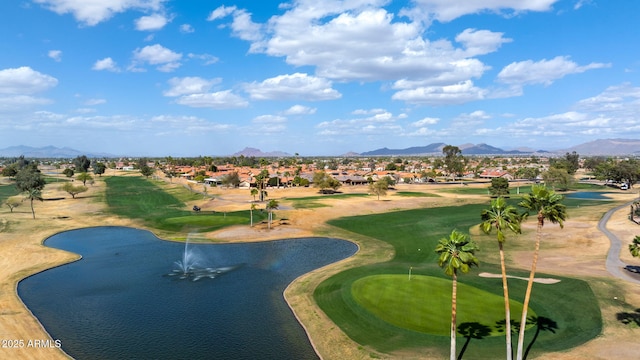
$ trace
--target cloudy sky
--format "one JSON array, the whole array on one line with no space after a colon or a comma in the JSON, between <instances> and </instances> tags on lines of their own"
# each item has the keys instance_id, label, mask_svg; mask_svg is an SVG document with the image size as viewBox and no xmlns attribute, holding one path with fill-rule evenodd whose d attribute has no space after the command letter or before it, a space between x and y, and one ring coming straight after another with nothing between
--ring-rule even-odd
<instances>
[{"instance_id":1,"label":"cloudy sky","mask_svg":"<svg viewBox=\"0 0 640 360\"><path fill-rule=\"evenodd\" d=\"M560 149L601 138L640 138L640 51L637 27L640 1L582 0L260 0L13 0L0 2L0 148L17 145L69 147L89 152L106 152L119 155L171 156L228 155L247 147L307 155L339 155L350 151L363 152L383 147L402 148L440 142L456 145L485 143L504 148Z\"/></svg>"}]
</instances>

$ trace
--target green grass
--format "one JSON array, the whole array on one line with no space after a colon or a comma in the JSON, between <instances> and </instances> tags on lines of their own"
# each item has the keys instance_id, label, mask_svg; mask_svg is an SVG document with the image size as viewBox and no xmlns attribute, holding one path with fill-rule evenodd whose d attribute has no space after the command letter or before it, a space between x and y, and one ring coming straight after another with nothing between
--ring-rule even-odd
<instances>
[{"instance_id":1,"label":"green grass","mask_svg":"<svg viewBox=\"0 0 640 360\"><path fill-rule=\"evenodd\" d=\"M447 188L438 189L438 191L449 193L465 195L488 195L488 190L489 184L483 187L479 187L475 186L472 187L468 186L462 186L458 183L454 183L445 187Z\"/></svg>"},{"instance_id":2,"label":"green grass","mask_svg":"<svg viewBox=\"0 0 640 360\"><path fill-rule=\"evenodd\" d=\"M14 185L1 185L0 188L0 204L3 204L5 200L12 196L18 195L19 193L17 189Z\"/></svg>"},{"instance_id":3,"label":"green grass","mask_svg":"<svg viewBox=\"0 0 640 360\"><path fill-rule=\"evenodd\" d=\"M239 224L249 224L250 220L249 210L243 211L223 213L219 212L212 213L208 212L196 213L187 209L184 201L201 199L201 195L195 195L186 189L178 188L171 188L167 190L148 180L138 177L109 177L105 179L107 185L106 201L112 213L124 217L141 220L148 226L160 230L171 232L204 232L213 231L227 226ZM254 223L263 220L267 216L258 211L253 211Z\"/></svg>"},{"instance_id":4,"label":"green grass","mask_svg":"<svg viewBox=\"0 0 640 360\"><path fill-rule=\"evenodd\" d=\"M325 207L329 207L329 205L320 203L315 201L306 201L302 200L300 201L292 201L292 207L295 209L309 209Z\"/></svg>"},{"instance_id":5,"label":"green grass","mask_svg":"<svg viewBox=\"0 0 640 360\"><path fill-rule=\"evenodd\" d=\"M286 200L297 201L305 201L324 200L329 199L333 200L338 199L346 199L354 197L366 197L370 195L363 193L347 193L345 194L329 194L323 195L311 196L296 198L289 198Z\"/></svg>"},{"instance_id":6,"label":"green grass","mask_svg":"<svg viewBox=\"0 0 640 360\"><path fill-rule=\"evenodd\" d=\"M287 201L290 201L293 208L296 209L310 209L331 206L326 204L319 202L319 200L338 200L351 198L356 197L365 197L369 194L352 193L347 194L330 194L314 196L303 197L297 198L288 198Z\"/></svg>"},{"instance_id":7,"label":"green grass","mask_svg":"<svg viewBox=\"0 0 640 360\"><path fill-rule=\"evenodd\" d=\"M431 193L419 192L399 191L393 194L396 196L405 197L440 197L440 195L435 194Z\"/></svg>"},{"instance_id":8,"label":"green grass","mask_svg":"<svg viewBox=\"0 0 640 360\"><path fill-rule=\"evenodd\" d=\"M400 290L396 289L385 295L383 289L393 284L385 279L400 279L407 276L410 266L414 276L423 276L435 284L437 278L451 285L450 280L437 265L437 255L433 250L438 240L447 235L455 228L464 232L479 223L481 210L489 206L488 198L486 204L428 208L362 216L347 217L329 221L330 225L387 242L395 248L395 256L391 261L346 270L327 279L316 288L314 297L323 311L355 341L383 352L392 352L404 349L427 347L440 349L443 355L448 353L449 338L441 333L433 334L420 329L418 324L408 324L407 320L393 320L373 305L376 293L389 304L395 304L406 312L410 305L399 305L408 298L424 303L426 314L420 315L438 323L450 323L450 307L443 309L442 300L450 299L450 295L431 296L435 291L431 285ZM555 285L535 284L529 309L540 316L551 319L559 325L556 333L542 332L533 346L531 356L549 351L559 351L581 345L601 333L602 319L597 299L585 281L539 273L538 277L553 277L562 280ZM479 271L500 273L499 265L483 262L482 253L498 251L495 243L486 236L479 254L480 267L459 276L460 296L471 287L483 295L471 296L476 300L460 305L459 310L466 312L465 319L495 328L496 315L486 318L487 306L493 307L491 314L503 311L503 306L493 300L485 302L485 298L502 299L501 279L478 277ZM465 356L476 359L492 359L504 351L504 337L492 336L472 341ZM511 302L522 303L527 281L511 279L509 285ZM571 200L571 206L603 205L601 201ZM361 282L375 290L369 291L370 301L359 297ZM528 269L509 269L510 275L527 277ZM524 341L526 346L531 339L534 331L529 330ZM377 305L388 309L395 305ZM382 285L372 284L382 280ZM519 321L518 316L513 316L513 320ZM517 204L518 199L509 199ZM392 299L395 293L399 299Z\"/></svg>"},{"instance_id":9,"label":"green grass","mask_svg":"<svg viewBox=\"0 0 640 360\"><path fill-rule=\"evenodd\" d=\"M387 275L373 275L356 280L352 287L352 294L357 303L383 320L396 326L428 334L446 336L450 334L450 317L441 315L451 313L451 299L452 283L447 279L427 276ZM499 321L504 319L504 302L503 297L482 290L478 288L461 283L458 287L457 302L457 322L461 324L467 322L476 322L491 327ZM510 304L513 316L520 317L522 312L522 304L511 299ZM503 335L498 329L494 328L490 336ZM531 316L537 315L532 312Z\"/></svg>"}]
</instances>

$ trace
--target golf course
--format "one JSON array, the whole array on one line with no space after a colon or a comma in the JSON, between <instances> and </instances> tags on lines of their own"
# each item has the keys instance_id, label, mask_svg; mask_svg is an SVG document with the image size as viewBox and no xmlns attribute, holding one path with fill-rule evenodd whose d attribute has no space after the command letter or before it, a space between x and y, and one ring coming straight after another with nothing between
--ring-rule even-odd
<instances>
[{"instance_id":1,"label":"golf course","mask_svg":"<svg viewBox=\"0 0 640 360\"><path fill-rule=\"evenodd\" d=\"M59 178L50 178L43 194L44 202L35 202L35 220L26 202L15 209L0 209L0 246L2 274L0 331L4 338L45 339L49 337L15 294L16 282L39 271L77 259L76 255L42 246L45 239L58 232L90 226L117 225L147 229L167 240L184 241L188 235L198 242L236 242L319 236L347 239L360 246L356 256L308 273L294 281L283 294L309 337L319 356L324 359L392 359L447 358L449 353L451 314L451 279L439 265L435 245L455 229L470 236L479 246L479 266L457 277L458 352L464 351L464 359L503 359L505 348L505 317L501 278L482 274L500 275L500 262L495 234L484 234L479 227L481 210L488 208L491 200L484 185L401 185L381 198L368 194L366 186L351 186L334 195L318 195L314 188L270 188L268 198L278 200L273 226L267 226L265 203L255 202L247 189L211 188L204 193L188 188L183 182L122 172L98 178L88 192L74 198L60 190ZM529 349L528 358L585 359L623 358L639 349L634 342L638 325L620 320L620 314L632 314L640 304L639 286L610 276L604 266L609 241L595 229L597 221L607 210L633 200L633 193L608 193L607 200L564 198L568 216L563 228L553 224L545 225L536 279L529 307L525 345ZM520 321L536 229L535 218L524 221L521 234L507 234L505 247L512 321ZM0 348L2 358L66 358L58 348ZM625 220L625 212L613 216L609 228L620 237L629 237L637 225ZM507 203L516 206L531 187L522 185L517 192L513 188ZM0 183L0 203L17 194L14 187L7 182ZM605 187L578 185L574 191L607 193ZM622 261L633 262L629 254L621 254ZM518 326L513 327L514 352ZM194 204L203 210L194 213Z\"/></svg>"}]
</instances>

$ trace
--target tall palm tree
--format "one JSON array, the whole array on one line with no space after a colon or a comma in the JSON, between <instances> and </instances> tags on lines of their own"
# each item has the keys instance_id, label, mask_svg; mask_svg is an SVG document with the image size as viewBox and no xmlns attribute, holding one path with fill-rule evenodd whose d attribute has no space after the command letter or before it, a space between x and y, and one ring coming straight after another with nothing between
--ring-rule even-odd
<instances>
[{"instance_id":1,"label":"tall palm tree","mask_svg":"<svg viewBox=\"0 0 640 360\"><path fill-rule=\"evenodd\" d=\"M533 256L532 266L524 299L520 329L518 339L517 360L523 360L524 334L527 322L527 312L536 269L542 232L545 220L559 224L562 229L567 216L566 206L560 202L565 198L561 195L557 194L552 190L543 185L533 185L530 193L525 195L519 205L530 211L534 211L537 215L537 228L535 248Z\"/></svg>"},{"instance_id":2,"label":"tall palm tree","mask_svg":"<svg viewBox=\"0 0 640 360\"><path fill-rule=\"evenodd\" d=\"M268 212L268 228L271 229L271 225L273 217L273 210L277 209L279 205L278 201L274 199L272 199L267 202L266 207L266 208Z\"/></svg>"},{"instance_id":3,"label":"tall palm tree","mask_svg":"<svg viewBox=\"0 0 640 360\"><path fill-rule=\"evenodd\" d=\"M451 337L450 360L456 360L456 340L457 290L457 275L459 270L463 273L467 273L472 265L478 265L478 259L474 256L474 252L478 249L477 245L466 235L454 229L449 236L441 239L435 249L436 253L440 254L438 261L440 267L442 267L447 275L452 276L452 309L451 332Z\"/></svg>"},{"instance_id":4,"label":"tall palm tree","mask_svg":"<svg viewBox=\"0 0 640 360\"><path fill-rule=\"evenodd\" d=\"M509 296L503 245L506 239L504 231L509 230L515 233L521 233L521 225L522 217L517 213L517 209L514 206L508 205L503 197L499 197L491 201L491 208L482 210L481 214L482 222L480 225L481 230L486 234L490 234L493 229L496 229L499 251L502 277L502 281L505 305L505 318L507 324L511 323ZM508 360L512 359L511 327L506 327L506 351Z\"/></svg>"}]
</instances>

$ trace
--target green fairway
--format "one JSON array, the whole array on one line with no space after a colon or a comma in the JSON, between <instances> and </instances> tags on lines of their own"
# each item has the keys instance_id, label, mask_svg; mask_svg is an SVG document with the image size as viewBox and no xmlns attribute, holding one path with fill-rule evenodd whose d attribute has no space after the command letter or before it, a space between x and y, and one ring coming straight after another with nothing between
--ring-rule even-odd
<instances>
[{"instance_id":1,"label":"green fairway","mask_svg":"<svg viewBox=\"0 0 640 360\"><path fill-rule=\"evenodd\" d=\"M437 255L434 251L437 241L455 229L465 232L479 224L481 210L490 206L488 198L486 203L409 210L361 216L348 217L330 220L329 224L343 229L387 242L395 248L395 256L391 261L349 269L335 275L321 283L314 292L314 297L323 311L355 341L385 353L423 347L441 349L443 356L448 353L449 339L445 330L428 330L424 325L427 320L439 324L450 324L451 280L437 264ZM538 273L538 277L552 277L562 281L555 284L534 284L529 313L555 321L557 325L555 332L541 331L531 351L531 356L572 348L596 337L602 330L602 319L597 299L587 283L580 280ZM481 247L479 254L480 268L474 268L467 274L461 274L458 279L458 297L464 300L469 294L472 299L459 305L460 311L471 315L458 321L478 323L490 327L493 335L500 331L495 321L504 320L501 279L479 277L479 271L500 274L499 265L483 261L483 252L498 252L494 237L485 236L478 240ZM493 359L504 350L504 336L488 336L471 342L466 354L469 359ZM518 321L527 281L510 278L509 285L513 321ZM414 278L427 279L424 284L399 289L402 279L407 279L411 267ZM582 208L592 205L602 205L601 201L572 199L569 203L569 216L573 207ZM509 268L508 273L513 276L527 277L529 270ZM525 346L531 341L535 332L534 326L526 332ZM435 291L429 284L439 282L443 285L439 295L433 295ZM413 314L414 320L401 316L405 312L418 312L420 308L425 313ZM492 314L484 319L482 314ZM516 204L518 199L509 199Z\"/></svg>"},{"instance_id":2,"label":"green fairway","mask_svg":"<svg viewBox=\"0 0 640 360\"><path fill-rule=\"evenodd\" d=\"M369 194L359 193L350 193L348 194L330 194L314 196L303 197L297 198L288 198L287 201L290 201L293 208L298 209L310 209L331 206L326 204L320 203L319 200L337 200L350 198L355 197L365 197Z\"/></svg>"},{"instance_id":3,"label":"green fairway","mask_svg":"<svg viewBox=\"0 0 640 360\"><path fill-rule=\"evenodd\" d=\"M140 177L109 177L105 179L107 187L105 198L110 211L117 215L129 218L142 220L146 225L156 229L171 232L204 232L216 230L226 226L241 224L250 224L250 210L226 213L218 212L206 212L198 213L187 210L184 201L202 199L202 195L195 194L186 189L180 188L173 188L166 190L150 181ZM263 220L267 216L258 211L253 211L254 223Z\"/></svg>"},{"instance_id":4,"label":"green fairway","mask_svg":"<svg viewBox=\"0 0 640 360\"><path fill-rule=\"evenodd\" d=\"M0 187L0 204L4 203L5 200L12 196L20 194L19 193L17 189L14 185L3 185L1 186Z\"/></svg>"},{"instance_id":5,"label":"green fairway","mask_svg":"<svg viewBox=\"0 0 640 360\"><path fill-rule=\"evenodd\" d=\"M398 191L393 194L393 195L403 197L440 197L440 195L435 194L431 193L408 191Z\"/></svg>"},{"instance_id":6,"label":"green fairway","mask_svg":"<svg viewBox=\"0 0 640 360\"><path fill-rule=\"evenodd\" d=\"M446 336L450 334L450 316L441 316L451 312L451 299L452 283L447 279L425 276L385 275L375 275L358 279L353 283L352 292L354 299L363 307L385 321L399 327L434 335ZM487 292L475 287L459 283L457 301L457 322L461 324L475 322L492 328L491 336L503 335L494 325L505 318L503 297ZM519 319L522 312L522 304L511 299L510 304L512 315ZM536 316L530 310L529 316Z\"/></svg>"}]
</instances>

